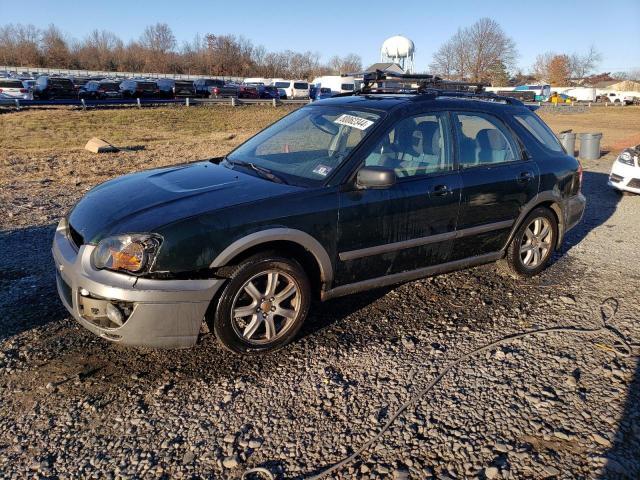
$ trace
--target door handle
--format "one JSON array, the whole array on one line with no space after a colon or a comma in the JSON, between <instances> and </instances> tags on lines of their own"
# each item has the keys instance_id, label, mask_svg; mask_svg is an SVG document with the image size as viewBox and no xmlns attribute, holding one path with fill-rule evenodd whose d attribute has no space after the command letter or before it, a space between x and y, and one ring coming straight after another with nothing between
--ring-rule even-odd
<instances>
[{"instance_id":1,"label":"door handle","mask_svg":"<svg viewBox=\"0 0 640 480\"><path fill-rule=\"evenodd\" d=\"M448 195L453 194L453 190L449 189L447 185L437 185L434 189L434 195L439 196L444 196Z\"/></svg>"},{"instance_id":2,"label":"door handle","mask_svg":"<svg viewBox=\"0 0 640 480\"><path fill-rule=\"evenodd\" d=\"M530 182L533 178L533 174L530 172L521 172L518 178L518 181L521 183L526 183Z\"/></svg>"}]
</instances>

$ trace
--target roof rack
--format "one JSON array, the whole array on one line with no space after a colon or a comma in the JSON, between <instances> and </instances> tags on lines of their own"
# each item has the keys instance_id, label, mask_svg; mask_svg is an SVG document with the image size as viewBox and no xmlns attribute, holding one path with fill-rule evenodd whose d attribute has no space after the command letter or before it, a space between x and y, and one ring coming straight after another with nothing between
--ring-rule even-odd
<instances>
[{"instance_id":1,"label":"roof rack","mask_svg":"<svg viewBox=\"0 0 640 480\"><path fill-rule=\"evenodd\" d=\"M482 82L470 82L445 80L437 76L428 74L404 74L374 70L376 71L345 74L342 76L362 76L363 80L362 86L358 90L337 95L342 96L397 93L406 94L425 94L435 97L444 96L480 99L517 105L524 105L521 101L510 97L500 96L484 90L487 84ZM399 83L399 86L391 86L384 83Z\"/></svg>"}]
</instances>

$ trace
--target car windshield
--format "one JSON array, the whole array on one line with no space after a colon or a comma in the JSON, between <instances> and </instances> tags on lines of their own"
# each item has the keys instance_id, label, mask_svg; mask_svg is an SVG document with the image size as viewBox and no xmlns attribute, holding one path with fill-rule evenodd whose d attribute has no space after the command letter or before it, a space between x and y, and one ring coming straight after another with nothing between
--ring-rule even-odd
<instances>
[{"instance_id":1,"label":"car windshield","mask_svg":"<svg viewBox=\"0 0 640 480\"><path fill-rule=\"evenodd\" d=\"M342 163L351 151L355 148L380 120L380 114L344 108L309 106L296 111L256 135L226 157L226 163L232 167L247 167L248 173L255 173L257 167L273 174L273 176L285 182L305 186L316 186L322 184Z\"/></svg>"}]
</instances>

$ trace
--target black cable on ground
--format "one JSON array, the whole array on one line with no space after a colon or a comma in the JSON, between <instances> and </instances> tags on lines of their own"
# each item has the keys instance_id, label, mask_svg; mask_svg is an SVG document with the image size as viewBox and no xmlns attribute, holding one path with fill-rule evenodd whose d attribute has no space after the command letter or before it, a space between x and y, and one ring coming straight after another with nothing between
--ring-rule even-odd
<instances>
[{"instance_id":1,"label":"black cable on ground","mask_svg":"<svg viewBox=\"0 0 640 480\"><path fill-rule=\"evenodd\" d=\"M506 336L464 354L451 362L426 386L417 392L391 415L380 431L356 449L353 453L317 474L305 477L308 480L319 480L341 469L353 461L377 442L391 427L397 418L410 407L422 398L440 382L446 374L463 362L476 355L525 337L553 333L564 333L584 335L590 335L607 332L617 339L618 343L612 351L623 356L630 356L633 352L632 346L620 331L607 323L615 317L619 306L618 300L612 296L602 302L600 306L600 326L593 328L589 328L573 326L558 326L531 330ZM273 474L266 469L258 467L245 471L242 478L249 479L251 475L259 474L263 478L273 480ZM414 369L414 374L410 376L410 380L414 379L416 374Z\"/></svg>"}]
</instances>

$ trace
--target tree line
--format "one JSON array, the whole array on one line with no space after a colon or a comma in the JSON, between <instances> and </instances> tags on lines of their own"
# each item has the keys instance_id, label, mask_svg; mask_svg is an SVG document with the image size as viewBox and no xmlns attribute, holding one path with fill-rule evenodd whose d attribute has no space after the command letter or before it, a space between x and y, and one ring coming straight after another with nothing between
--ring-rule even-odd
<instances>
[{"instance_id":1,"label":"tree line","mask_svg":"<svg viewBox=\"0 0 640 480\"><path fill-rule=\"evenodd\" d=\"M547 82L554 86L567 85L585 80L589 83L605 80L640 79L640 71L595 74L595 70L602 60L602 55L592 45L586 53L545 52L538 55L529 72L525 73L516 67L518 52L514 40L510 38L496 21L488 18L483 18L470 26L461 28L435 52L429 71L447 79L488 83L497 86L503 86L534 82Z\"/></svg>"},{"instance_id":2,"label":"tree line","mask_svg":"<svg viewBox=\"0 0 640 480\"><path fill-rule=\"evenodd\" d=\"M9 24L0 26L0 64L15 66L62 68L88 70L120 71L207 75L218 76L252 76L298 78L310 78L321 75L355 72L362 70L362 59L357 55L335 56L322 63L320 53L310 51L300 52L291 51L271 52L241 36L208 34L198 35L190 42L179 45L169 25L164 22L146 27L138 39L126 43L115 34L106 30L95 30L80 40L69 38L53 24L44 29L40 29L30 24Z\"/></svg>"},{"instance_id":3,"label":"tree line","mask_svg":"<svg viewBox=\"0 0 640 480\"><path fill-rule=\"evenodd\" d=\"M138 38L127 43L108 30L95 30L80 40L66 37L54 24L42 30L30 24L8 24L0 27L0 64L30 67L68 68L72 69L209 75L214 76L254 76L272 78L278 77L308 79L317 76L362 71L362 58L356 54L349 54L343 57L335 56L323 63L319 52L269 51L241 36L208 34L198 35L191 41L179 45L170 27L164 22L146 27ZM545 81L553 85L566 85L577 79L640 79L640 72L620 73L594 73L603 57L593 46L585 53L546 52L538 55L529 72L525 73L517 67L518 50L515 43L495 20L482 18L470 26L461 28L438 48L433 57L429 71L446 79L484 82L499 86Z\"/></svg>"}]
</instances>

